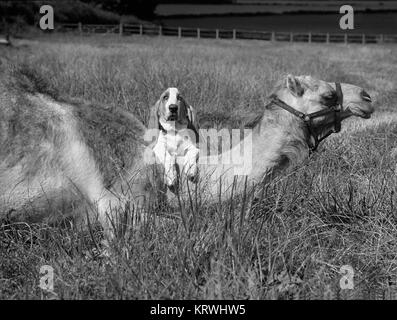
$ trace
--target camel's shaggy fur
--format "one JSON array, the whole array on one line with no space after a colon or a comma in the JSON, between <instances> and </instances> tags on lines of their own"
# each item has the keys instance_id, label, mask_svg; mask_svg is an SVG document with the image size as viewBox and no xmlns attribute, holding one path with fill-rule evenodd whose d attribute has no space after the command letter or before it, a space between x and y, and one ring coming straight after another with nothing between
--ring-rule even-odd
<instances>
[{"instance_id":1,"label":"camel's shaggy fur","mask_svg":"<svg viewBox=\"0 0 397 320\"><path fill-rule=\"evenodd\" d=\"M70 212L70 207L80 206L83 201L91 205L90 211L95 212L98 205L101 220L105 220L105 212L110 205L115 206L116 199L108 189L119 186L121 177L125 180L134 180L130 173L133 168L138 172L142 166L142 156L146 148L143 136L146 129L134 116L121 109L85 103L81 101L64 99L44 79L37 77L33 71L23 66L19 68L2 63L0 79L0 215L15 216L24 220L36 220L44 216L58 215L65 212ZM137 187L137 193L145 195L148 187L144 182L127 181L131 188Z\"/></svg>"}]
</instances>

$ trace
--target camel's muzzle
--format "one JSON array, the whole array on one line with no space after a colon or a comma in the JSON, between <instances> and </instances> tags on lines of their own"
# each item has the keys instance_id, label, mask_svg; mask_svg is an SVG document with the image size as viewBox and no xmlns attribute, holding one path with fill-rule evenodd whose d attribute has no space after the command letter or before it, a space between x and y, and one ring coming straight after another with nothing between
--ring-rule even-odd
<instances>
[{"instance_id":1,"label":"camel's muzzle","mask_svg":"<svg viewBox=\"0 0 397 320\"><path fill-rule=\"evenodd\" d=\"M362 101L354 102L347 103L345 106L348 111L349 109L352 114L360 117L366 119L370 118L372 113L374 112L374 109L372 105L372 100L370 96L366 91L362 90L360 93L360 98L361 96Z\"/></svg>"}]
</instances>

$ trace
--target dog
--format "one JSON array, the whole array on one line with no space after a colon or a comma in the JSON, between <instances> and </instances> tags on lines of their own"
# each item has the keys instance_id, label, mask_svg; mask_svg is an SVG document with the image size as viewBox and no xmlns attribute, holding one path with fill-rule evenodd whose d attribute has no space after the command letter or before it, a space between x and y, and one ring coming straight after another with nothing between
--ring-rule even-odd
<instances>
[{"instance_id":1,"label":"dog","mask_svg":"<svg viewBox=\"0 0 397 320\"><path fill-rule=\"evenodd\" d=\"M161 95L159 99L151 109L148 130L156 130L157 140L153 146L153 150L158 162L164 166L164 181L171 191L175 191L182 177L186 177L190 182L197 183L198 175L198 168L197 164L199 155L198 140L198 128L195 110L191 105L187 104L177 88L172 87L165 90Z\"/></svg>"}]
</instances>

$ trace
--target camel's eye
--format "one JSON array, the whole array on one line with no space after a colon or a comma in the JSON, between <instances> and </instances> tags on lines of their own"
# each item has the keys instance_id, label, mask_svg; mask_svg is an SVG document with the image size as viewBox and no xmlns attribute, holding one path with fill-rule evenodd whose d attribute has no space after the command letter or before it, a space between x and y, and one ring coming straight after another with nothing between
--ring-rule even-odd
<instances>
[{"instance_id":1,"label":"camel's eye","mask_svg":"<svg viewBox=\"0 0 397 320\"><path fill-rule=\"evenodd\" d=\"M337 98L336 93L327 93L322 96L321 101L324 105L328 106L332 106L336 105L337 101Z\"/></svg>"}]
</instances>

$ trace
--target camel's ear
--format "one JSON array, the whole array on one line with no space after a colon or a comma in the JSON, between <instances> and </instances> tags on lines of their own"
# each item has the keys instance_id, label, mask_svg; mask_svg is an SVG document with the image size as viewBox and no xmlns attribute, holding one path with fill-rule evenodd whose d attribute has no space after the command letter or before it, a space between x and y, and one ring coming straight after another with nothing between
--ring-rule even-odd
<instances>
[{"instance_id":1,"label":"camel's ear","mask_svg":"<svg viewBox=\"0 0 397 320\"><path fill-rule=\"evenodd\" d=\"M286 85L292 94L298 97L302 96L304 92L303 86L302 85L300 81L294 76L290 74L287 77L286 81Z\"/></svg>"},{"instance_id":2,"label":"camel's ear","mask_svg":"<svg viewBox=\"0 0 397 320\"><path fill-rule=\"evenodd\" d=\"M160 129L159 118L159 111L160 101L159 99L151 109L150 114L148 125L148 129Z\"/></svg>"}]
</instances>

